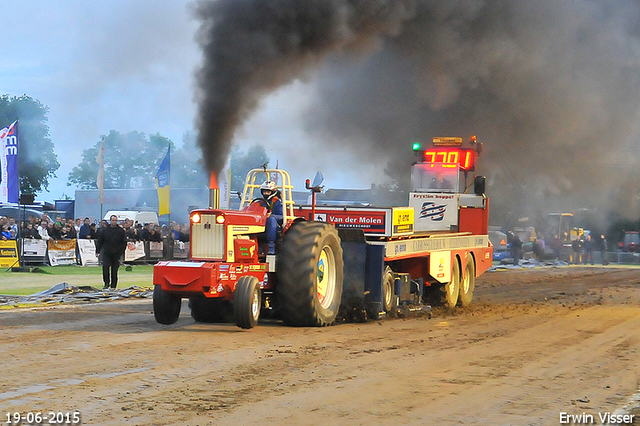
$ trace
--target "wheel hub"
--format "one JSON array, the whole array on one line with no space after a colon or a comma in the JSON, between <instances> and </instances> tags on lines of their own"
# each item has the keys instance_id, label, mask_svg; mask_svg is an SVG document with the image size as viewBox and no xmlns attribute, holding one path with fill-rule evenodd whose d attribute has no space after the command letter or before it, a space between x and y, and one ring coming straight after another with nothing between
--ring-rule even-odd
<instances>
[{"instance_id":1,"label":"wheel hub","mask_svg":"<svg viewBox=\"0 0 640 426\"><path fill-rule=\"evenodd\" d=\"M325 246L322 250L319 257L317 265L316 286L318 300L321 306L326 309L330 306L332 302L336 284L335 269L335 261L333 256L333 252L329 246Z\"/></svg>"}]
</instances>

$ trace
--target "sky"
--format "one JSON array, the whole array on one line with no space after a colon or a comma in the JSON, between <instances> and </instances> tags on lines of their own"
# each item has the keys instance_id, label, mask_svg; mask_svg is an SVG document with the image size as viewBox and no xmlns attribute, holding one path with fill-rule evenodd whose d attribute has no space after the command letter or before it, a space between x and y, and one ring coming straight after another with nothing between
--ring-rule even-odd
<instances>
[{"instance_id":1,"label":"sky","mask_svg":"<svg viewBox=\"0 0 640 426\"><path fill-rule=\"evenodd\" d=\"M256 144L264 145L272 164L289 171L297 188L321 169L327 188L364 188L408 175L413 141L427 142L434 136L475 136L485 144L476 173L487 176L488 193L492 199L492 217L504 219L540 211L574 211L582 208L596 213L603 223L622 216L636 220L640 217L640 131L640 4L633 0L538 0L534 2L503 0L386 0L370 1L348 0L226 0L193 2L185 0L116 0L108 2L24 0L0 2L4 17L0 43L0 92L14 96L29 95L49 107L49 129L61 166L44 197L48 202L65 194L73 197L73 188L66 186L68 172L80 162L82 150L95 145L108 131L158 133L180 146L183 135L209 124L203 145L215 139L208 160L216 168L234 144L244 149ZM199 105L213 105L215 114L203 113Z\"/></svg>"},{"instance_id":2,"label":"sky","mask_svg":"<svg viewBox=\"0 0 640 426\"><path fill-rule=\"evenodd\" d=\"M183 134L194 131L196 112L194 75L201 62L202 52L195 39L200 22L194 17L192 2L183 0L117 0L106 2L90 2L78 0L62 0L55 2L44 0L11 1L0 0L4 18L0 49L4 58L0 63L0 91L11 96L29 95L49 108L48 125L60 166L49 186L49 193L39 194L38 198L52 201L66 195L73 198L75 188L66 185L69 171L81 161L82 150L91 147L112 129L120 132L139 131L148 134L160 133L181 147ZM249 123L239 129L233 143L243 149L256 144L264 145L274 167L277 160L279 168L292 167L298 176L295 186L302 186L305 178L311 178L319 168L326 170L342 165L343 170L336 170L334 180L348 181L350 187L367 186L374 173L364 179L343 171L347 165L338 161L326 168L311 155L307 156L314 164L301 165L291 149L305 138L300 116L303 106L309 102L309 91L302 82L292 82L265 98Z\"/></svg>"}]
</instances>

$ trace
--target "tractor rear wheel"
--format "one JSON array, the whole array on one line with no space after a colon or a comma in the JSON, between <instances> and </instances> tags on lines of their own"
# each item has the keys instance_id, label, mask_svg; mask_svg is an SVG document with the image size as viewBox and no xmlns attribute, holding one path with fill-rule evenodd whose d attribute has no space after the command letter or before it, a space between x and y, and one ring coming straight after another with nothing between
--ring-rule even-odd
<instances>
[{"instance_id":1,"label":"tractor rear wheel","mask_svg":"<svg viewBox=\"0 0 640 426\"><path fill-rule=\"evenodd\" d=\"M209 323L216 323L225 322L226 306L224 306L225 301L221 299L212 299L204 297L191 297L189 300L189 306L191 309L191 316L196 322Z\"/></svg>"},{"instance_id":2,"label":"tractor rear wheel","mask_svg":"<svg viewBox=\"0 0 640 426\"><path fill-rule=\"evenodd\" d=\"M472 301L474 293L475 285L475 263L473 257L470 253L467 257L467 259L464 277L461 281L459 293L458 305L464 307L469 305Z\"/></svg>"},{"instance_id":3,"label":"tractor rear wheel","mask_svg":"<svg viewBox=\"0 0 640 426\"><path fill-rule=\"evenodd\" d=\"M259 318L261 307L261 292L259 282L255 276L243 276L238 280L234 294L233 310L234 316L234 320L237 326L244 329L250 329L256 326Z\"/></svg>"},{"instance_id":4,"label":"tractor rear wheel","mask_svg":"<svg viewBox=\"0 0 640 426\"><path fill-rule=\"evenodd\" d=\"M334 226L326 223L301 221L295 224L285 233L277 260L278 282L277 292L279 309L285 323L294 326L329 326L335 321L341 301L343 286L343 254L338 233Z\"/></svg>"},{"instance_id":5,"label":"tractor rear wheel","mask_svg":"<svg viewBox=\"0 0 640 426\"><path fill-rule=\"evenodd\" d=\"M161 285L155 285L153 295L153 305L154 317L158 323L167 325L174 324L179 318L181 307L181 299L180 297L162 290Z\"/></svg>"}]
</instances>

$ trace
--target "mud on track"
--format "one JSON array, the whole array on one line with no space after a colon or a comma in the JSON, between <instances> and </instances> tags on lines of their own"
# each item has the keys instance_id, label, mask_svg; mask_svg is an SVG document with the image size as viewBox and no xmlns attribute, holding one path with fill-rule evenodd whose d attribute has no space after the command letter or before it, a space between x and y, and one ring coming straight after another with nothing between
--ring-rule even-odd
<instances>
[{"instance_id":1,"label":"mud on track","mask_svg":"<svg viewBox=\"0 0 640 426\"><path fill-rule=\"evenodd\" d=\"M599 425L597 413L612 412L627 405L640 386L640 269L566 267L562 268L490 272L477 281L475 304L455 311L434 308L432 320L422 317L317 328L289 328L276 321L262 321L257 328L246 332L230 324L196 324L190 317L185 300L179 322L170 327L155 323L150 299L4 311L0 312L0 351L2 370L0 377L0 421L7 421L6 413L80 411L83 424L108 425L136 424L141 425L308 425L471 424L558 425L560 413L593 414Z\"/></svg>"}]
</instances>

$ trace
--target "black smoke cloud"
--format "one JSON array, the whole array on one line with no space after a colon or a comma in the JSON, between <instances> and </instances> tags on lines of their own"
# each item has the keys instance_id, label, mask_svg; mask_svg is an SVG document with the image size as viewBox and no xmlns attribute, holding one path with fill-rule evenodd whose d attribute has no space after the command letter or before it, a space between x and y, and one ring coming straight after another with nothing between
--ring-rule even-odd
<instances>
[{"instance_id":1,"label":"black smoke cloud","mask_svg":"<svg viewBox=\"0 0 640 426\"><path fill-rule=\"evenodd\" d=\"M489 1L242 1L234 0L198 4L203 25L200 37L206 59L198 78L200 88L199 141L210 169L219 170L229 150L234 131L258 105L260 99L274 89L304 75L315 83L318 95L307 116L308 133L325 135L325 147L343 147L351 141L354 153L372 159L389 158L389 176L405 186L411 154L409 149L413 141L428 141L433 136L477 136L485 145L478 172L487 175L495 216L501 220L511 215L525 215L540 211L590 209L602 220L613 212L621 216L638 216L638 108L640 100L640 7L637 1L610 2L585 0Z\"/></svg>"},{"instance_id":2,"label":"black smoke cloud","mask_svg":"<svg viewBox=\"0 0 640 426\"><path fill-rule=\"evenodd\" d=\"M220 171L226 160L235 131L257 106L263 96L298 77L318 64L327 54L344 49L367 49L379 36L396 34L403 22L413 16L415 5L412 1L330 0L222 0L197 3L196 12L202 24L197 38L204 52L204 63L196 75L199 89L196 99L199 107L197 126L199 131L198 142L203 150L205 163L211 171Z\"/></svg>"}]
</instances>

